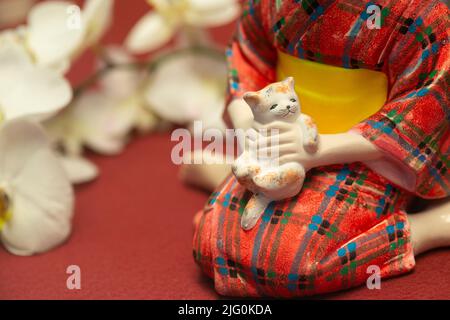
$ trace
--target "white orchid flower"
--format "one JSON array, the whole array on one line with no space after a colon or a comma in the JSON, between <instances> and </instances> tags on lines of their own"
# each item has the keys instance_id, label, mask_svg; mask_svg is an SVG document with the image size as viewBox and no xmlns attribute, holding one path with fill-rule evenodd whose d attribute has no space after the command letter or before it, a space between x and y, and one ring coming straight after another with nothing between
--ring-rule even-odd
<instances>
[{"instance_id":1,"label":"white orchid flower","mask_svg":"<svg viewBox=\"0 0 450 320\"><path fill-rule=\"evenodd\" d=\"M85 49L98 41L100 37L104 34L110 23L112 15L114 0L86 0L83 10L81 10L71 2L61 1L47 1L36 4L31 10L28 16L27 31L27 46L32 53L38 65L57 68L66 71L71 61Z\"/></svg>"},{"instance_id":2,"label":"white orchid flower","mask_svg":"<svg viewBox=\"0 0 450 320\"><path fill-rule=\"evenodd\" d=\"M98 177L98 170L94 164L82 157L83 149L87 147L98 153L106 155L115 155L121 152L128 141L128 134L136 124L136 120L140 106L133 96L121 101L103 91L96 91L92 90L84 93L78 98L65 110L53 118L46 122L46 128L52 138L54 145L61 149L59 157L72 183L76 184L88 182Z\"/></svg>"},{"instance_id":3,"label":"white orchid flower","mask_svg":"<svg viewBox=\"0 0 450 320\"><path fill-rule=\"evenodd\" d=\"M23 117L32 117L38 120L42 120L52 116L70 102L72 95L72 89L68 82L54 70L34 65L27 51L21 44L19 39L13 34L3 34L0 38L0 114L3 122Z\"/></svg>"},{"instance_id":4,"label":"white orchid flower","mask_svg":"<svg viewBox=\"0 0 450 320\"><path fill-rule=\"evenodd\" d=\"M28 12L33 5L36 0L0 0L0 27L15 25L15 24L20 23L26 18Z\"/></svg>"},{"instance_id":5,"label":"white orchid flower","mask_svg":"<svg viewBox=\"0 0 450 320\"><path fill-rule=\"evenodd\" d=\"M98 171L95 165L82 157L83 149L87 147L100 154L113 155L120 153L128 141L128 134L135 128L147 131L153 129L157 123L156 117L144 107L144 99L142 93L142 84L145 79L141 70L134 66L135 60L119 47L109 47L104 50L105 56L110 64L118 66L110 69L98 80L98 88L82 92L68 108L53 118L46 122L46 126L55 144L62 151L60 157L72 182L77 183L87 182L97 177ZM99 67L100 69L105 67L103 62Z\"/></svg>"},{"instance_id":6,"label":"white orchid flower","mask_svg":"<svg viewBox=\"0 0 450 320\"><path fill-rule=\"evenodd\" d=\"M104 51L104 58L107 59L107 63L111 64L113 67L106 73L102 76L99 82L101 89L105 91L108 95L111 95L118 99L124 99L137 92L145 76L145 73L141 71L136 63L136 59L126 52L126 50L118 46L107 46ZM98 69L103 68L105 63L104 61L100 61Z\"/></svg>"},{"instance_id":7,"label":"white orchid flower","mask_svg":"<svg viewBox=\"0 0 450 320\"><path fill-rule=\"evenodd\" d=\"M77 183L87 182L97 177L98 171L94 165L87 160L81 157L85 146L97 152L106 155L115 155L122 151L128 140L128 134L131 129L135 117L133 108L127 108L117 102L114 98L99 91L88 91L73 101L69 107L55 117L46 122L46 127L51 137L63 150L61 157L64 166L72 182Z\"/></svg>"},{"instance_id":8,"label":"white orchid flower","mask_svg":"<svg viewBox=\"0 0 450 320\"><path fill-rule=\"evenodd\" d=\"M127 49L134 53L144 53L159 48L168 42L176 33L182 27L195 27L199 28L214 27L226 24L232 21L238 17L240 10L240 5L238 0L147 0L155 9L142 17L132 29L125 42Z\"/></svg>"},{"instance_id":9,"label":"white orchid flower","mask_svg":"<svg viewBox=\"0 0 450 320\"><path fill-rule=\"evenodd\" d=\"M69 179L72 184L80 184L92 181L93 180L98 177L99 173L97 166L90 161L86 159L81 156L73 156L56 153L56 157L57 156Z\"/></svg>"},{"instance_id":10,"label":"white orchid flower","mask_svg":"<svg viewBox=\"0 0 450 320\"><path fill-rule=\"evenodd\" d=\"M154 114L145 104L145 100L143 93L147 79L145 70L138 69L136 65L136 60L121 47L109 46L106 51L109 62L119 67L113 68L102 77L99 83L102 91L107 95L115 98L121 104L123 109L128 109L129 115L134 115L133 119L126 117L122 121L133 120L129 125L131 129L135 128L142 132L149 132L159 127L161 121Z\"/></svg>"},{"instance_id":11,"label":"white orchid flower","mask_svg":"<svg viewBox=\"0 0 450 320\"><path fill-rule=\"evenodd\" d=\"M109 27L112 21L113 17L114 4L114 0L86 0L82 13L82 17L85 28L85 36L84 40L87 45L90 46L98 42L103 36Z\"/></svg>"},{"instance_id":12,"label":"white orchid flower","mask_svg":"<svg viewBox=\"0 0 450 320\"><path fill-rule=\"evenodd\" d=\"M86 146L99 153L107 155L112 155L120 153L123 149L128 139L127 135L131 130L135 116L133 108L124 107L124 104L117 102L115 98L101 92L92 91L82 95L72 110L75 114L75 117L78 117L80 126L83 130L79 132Z\"/></svg>"},{"instance_id":13,"label":"white orchid flower","mask_svg":"<svg viewBox=\"0 0 450 320\"><path fill-rule=\"evenodd\" d=\"M79 157L85 146L101 154L112 155L122 151L128 140L128 134L135 128L151 130L156 124L156 117L150 113L144 105L144 98L142 92L142 85L145 80L145 74L135 64L135 60L120 47L108 47L103 51L108 63L117 67L112 67L98 80L98 88L83 92L68 108L52 119L47 122L47 127L54 140L63 147L65 155ZM100 63L99 69L105 68L104 63Z\"/></svg>"},{"instance_id":14,"label":"white orchid flower","mask_svg":"<svg viewBox=\"0 0 450 320\"><path fill-rule=\"evenodd\" d=\"M222 120L222 115L225 102L226 76L226 67L225 62L209 55L192 53L187 53L172 57L158 67L146 91L146 96L147 102L154 112L162 118L177 124L190 124L196 120L202 121L203 129L212 128L224 130L225 126Z\"/></svg>"},{"instance_id":15,"label":"white orchid flower","mask_svg":"<svg viewBox=\"0 0 450 320\"><path fill-rule=\"evenodd\" d=\"M6 123L0 127L0 239L7 250L14 254L21 255L30 255L44 252L51 249L65 241L70 234L74 200L72 187L59 161L55 156L49 145L48 139L43 130L36 124L22 120L14 120Z\"/></svg>"}]
</instances>

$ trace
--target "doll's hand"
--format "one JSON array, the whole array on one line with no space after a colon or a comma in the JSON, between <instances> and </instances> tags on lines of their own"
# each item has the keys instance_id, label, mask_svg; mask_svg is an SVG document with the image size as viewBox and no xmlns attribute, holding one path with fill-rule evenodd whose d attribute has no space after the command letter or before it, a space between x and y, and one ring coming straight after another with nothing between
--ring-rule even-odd
<instances>
[{"instance_id":1,"label":"doll's hand","mask_svg":"<svg viewBox=\"0 0 450 320\"><path fill-rule=\"evenodd\" d=\"M283 122L274 122L267 125L262 125L255 123L253 127L256 130L265 129L267 130L276 129L280 130L277 136L278 144L274 146L270 146L271 136L263 137L259 137L258 146L268 146L266 151L262 149L257 150L266 154L275 154L278 150L278 164L280 165L291 162L296 162L302 165L307 171L315 167L327 165L349 163L358 161L363 162L383 159L383 152L381 151L365 138L358 134L353 132L349 132L336 134L325 134L319 135L320 142L316 153L309 153L304 149L302 138L301 129Z\"/></svg>"},{"instance_id":2,"label":"doll's hand","mask_svg":"<svg viewBox=\"0 0 450 320\"><path fill-rule=\"evenodd\" d=\"M258 143L258 153L271 155L278 154L278 164L281 165L291 162L296 162L302 165L306 171L318 165L318 152L311 154L304 149L302 135L302 130L300 126L293 126L292 124L281 121L275 121L267 125L262 125L255 122L253 125L253 129L260 133L267 132L267 136L259 135L257 143ZM277 141L278 143L274 145L270 145L272 141ZM271 130L278 130L278 134L271 132Z\"/></svg>"}]
</instances>

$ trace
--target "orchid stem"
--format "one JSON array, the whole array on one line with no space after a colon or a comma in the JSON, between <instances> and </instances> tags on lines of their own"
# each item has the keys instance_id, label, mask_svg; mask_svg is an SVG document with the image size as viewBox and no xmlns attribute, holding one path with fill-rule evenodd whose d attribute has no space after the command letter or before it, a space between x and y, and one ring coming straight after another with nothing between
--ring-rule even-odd
<instances>
[{"instance_id":1,"label":"orchid stem","mask_svg":"<svg viewBox=\"0 0 450 320\"><path fill-rule=\"evenodd\" d=\"M159 66L172 59L185 54L190 54L207 56L219 60L224 60L225 56L222 50L214 47L195 46L178 49L165 53L159 55L152 60L141 62L118 64L111 63L100 48L99 51L105 62L105 65L81 83L78 87L74 89L74 97L78 97L83 92L89 88L105 75L109 72L115 69L145 69L150 73L148 74L155 72Z\"/></svg>"}]
</instances>

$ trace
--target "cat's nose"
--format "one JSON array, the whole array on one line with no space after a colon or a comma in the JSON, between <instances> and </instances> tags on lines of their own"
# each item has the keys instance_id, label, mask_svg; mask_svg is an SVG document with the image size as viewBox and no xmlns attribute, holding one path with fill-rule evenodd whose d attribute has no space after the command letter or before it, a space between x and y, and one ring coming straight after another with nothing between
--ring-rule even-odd
<instances>
[{"instance_id":1,"label":"cat's nose","mask_svg":"<svg viewBox=\"0 0 450 320\"><path fill-rule=\"evenodd\" d=\"M287 109L290 110L291 106L289 105L288 104Z\"/></svg>"}]
</instances>

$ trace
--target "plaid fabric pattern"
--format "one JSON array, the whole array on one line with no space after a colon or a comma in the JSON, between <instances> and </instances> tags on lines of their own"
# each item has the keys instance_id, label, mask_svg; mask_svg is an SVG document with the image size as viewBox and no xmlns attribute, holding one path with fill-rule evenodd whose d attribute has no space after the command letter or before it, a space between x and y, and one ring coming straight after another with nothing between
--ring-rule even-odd
<instances>
[{"instance_id":1,"label":"plaid fabric pattern","mask_svg":"<svg viewBox=\"0 0 450 320\"><path fill-rule=\"evenodd\" d=\"M379 112L357 125L354 129L392 157L405 165L405 170L412 170L416 177L415 194L425 198L442 198L450 195L450 136L449 132L450 112L450 74L450 28L449 9L443 0L380 0L376 1L344 0L286 0L282 1L250 0L246 5L235 36L227 52L229 68L228 101L241 96L244 92L257 90L276 80L275 70L278 50L296 57L345 68L363 68L381 71L387 75L389 83L389 94L387 102ZM369 29L366 23L369 17L365 10L374 3L381 8L381 29Z\"/></svg>"},{"instance_id":2,"label":"plaid fabric pattern","mask_svg":"<svg viewBox=\"0 0 450 320\"><path fill-rule=\"evenodd\" d=\"M251 194L239 185L232 176L209 198L197 227L193 241L194 257L205 273L214 279L216 289L220 294L232 296L253 296L296 297L339 290L364 283L368 277L367 268L372 264L380 267L382 277L389 277L409 271L415 266L405 208L409 196L359 162L348 165L339 165L316 168L309 172L303 189L298 196L282 201L271 203L254 229L245 232L240 225L240 218Z\"/></svg>"},{"instance_id":3,"label":"plaid fabric pattern","mask_svg":"<svg viewBox=\"0 0 450 320\"><path fill-rule=\"evenodd\" d=\"M235 36L227 52L229 71L228 101L241 96L244 92L257 90L276 80L277 50L300 58L345 68L365 68L384 72L388 76L389 88L388 100L380 111L353 128L417 176L415 194L432 199L450 196L449 159L450 139L449 129L450 115L449 100L450 30L449 9L442 0L379 0L375 2L355 0L249 0L246 5ZM399 188L361 163L353 163L316 168L308 172L303 190L294 198L271 203L254 229L245 233L240 226L240 218L251 195L231 176L211 196L203 211L195 232L193 244L195 259L205 273L214 279L216 290L221 294L235 296L255 296L295 297L329 292L363 284L368 277L367 266L374 265L380 266L382 278L409 272L415 265L405 208L411 194ZM381 29L368 30L366 7L376 3L381 9Z\"/></svg>"}]
</instances>

